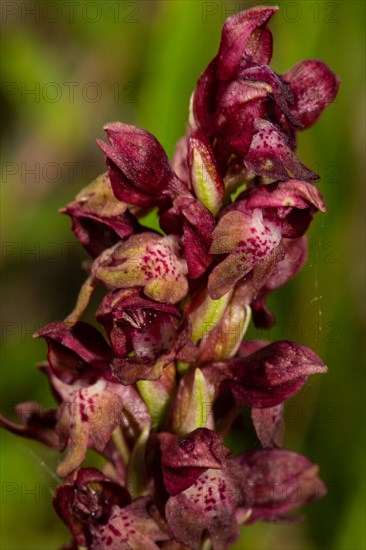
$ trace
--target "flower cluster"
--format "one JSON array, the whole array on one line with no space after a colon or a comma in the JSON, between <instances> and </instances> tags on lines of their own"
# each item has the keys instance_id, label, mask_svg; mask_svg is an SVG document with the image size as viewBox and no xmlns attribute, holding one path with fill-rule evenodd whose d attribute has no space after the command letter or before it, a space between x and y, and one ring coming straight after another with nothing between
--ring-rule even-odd
<instances>
[{"instance_id":1,"label":"flower cluster","mask_svg":"<svg viewBox=\"0 0 366 550\"><path fill-rule=\"evenodd\" d=\"M324 200L313 183L319 178L295 156L296 133L312 125L337 94L338 79L322 62L313 60L300 63L281 76L268 67L272 51L272 36L267 24L277 7L257 7L230 17L224 24L218 53L203 73L192 96L186 135L178 142L172 163L155 137L145 130L117 122L105 125L108 142L97 141L106 158L107 172L86 188L62 211L71 217L73 232L92 257L89 273L72 313L63 321L51 323L36 334L48 344L48 361L39 367L48 377L58 408L45 410L32 401L16 407L21 423L2 418L1 423L12 432L36 439L65 453L56 473L64 479L54 494L54 507L74 536L70 547L97 550L184 550L212 546L214 550L226 550L239 536L240 527L261 520L290 520L292 511L326 494L316 466L298 454L282 448L284 402L297 393L310 375L327 371L315 352L295 342L243 341L251 314L256 327L270 327L276 319L265 303L266 296L295 276L306 262L306 231L316 211L325 212ZM257 448L235 456L223 442L244 407L249 407L258 442ZM107 289L95 319L104 329L106 338L93 326L80 320L97 284ZM104 471L81 466L90 448L104 457ZM156 210L161 232L144 226L145 215Z\"/></svg>"}]
</instances>

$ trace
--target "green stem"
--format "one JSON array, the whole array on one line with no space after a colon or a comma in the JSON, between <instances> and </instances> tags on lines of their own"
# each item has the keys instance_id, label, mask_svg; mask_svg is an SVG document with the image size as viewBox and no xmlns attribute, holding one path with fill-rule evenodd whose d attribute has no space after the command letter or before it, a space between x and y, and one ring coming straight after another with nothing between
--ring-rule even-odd
<instances>
[{"instance_id":1,"label":"green stem","mask_svg":"<svg viewBox=\"0 0 366 550\"><path fill-rule=\"evenodd\" d=\"M130 456L130 452L126 442L122 431L120 427L118 426L114 431L112 435L112 439L124 462L127 465Z\"/></svg>"}]
</instances>

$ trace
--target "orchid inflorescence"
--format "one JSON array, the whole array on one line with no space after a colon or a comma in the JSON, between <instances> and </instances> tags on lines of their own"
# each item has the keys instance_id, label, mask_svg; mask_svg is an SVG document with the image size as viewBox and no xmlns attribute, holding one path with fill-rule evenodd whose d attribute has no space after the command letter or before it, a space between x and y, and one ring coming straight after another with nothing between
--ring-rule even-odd
<instances>
[{"instance_id":1,"label":"orchid inflorescence","mask_svg":"<svg viewBox=\"0 0 366 550\"><path fill-rule=\"evenodd\" d=\"M203 73L192 96L186 135L178 142L171 164L158 140L146 130L116 122L104 126L109 142L97 141L106 158L107 172L78 194L75 200L62 211L72 218L72 230L93 259L73 312L63 321L49 324L35 335L48 343L48 361L39 367L48 377L58 408L45 410L34 401L16 406L21 424L4 418L0 421L10 431L39 441L66 453L56 472L64 480L54 493L54 507L73 535L69 548L100 550L175 550L209 548L224 550L239 538L240 527L261 520L297 520L290 512L323 496L327 490L318 476L318 467L304 457L281 447L284 424L284 402L297 393L310 375L327 371L321 359L307 347L293 342L242 341L252 315L255 326L268 329L276 320L264 301L267 295L294 277L304 265L307 256L306 231L316 211L325 212L325 202L314 184L319 177L301 163L295 154L296 132L311 126L336 96L340 82L322 61L309 60L298 64L281 76L269 67L273 40L268 24L277 7L257 7L226 19L218 53ZM243 407L248 407L259 445L236 456L223 442L240 417ZM94 326L80 320L95 287L101 283L107 291L95 314L104 329L109 343ZM89 448L99 452L105 462L103 470L82 466ZM161 232L143 225L149 212L156 211Z\"/></svg>"}]
</instances>

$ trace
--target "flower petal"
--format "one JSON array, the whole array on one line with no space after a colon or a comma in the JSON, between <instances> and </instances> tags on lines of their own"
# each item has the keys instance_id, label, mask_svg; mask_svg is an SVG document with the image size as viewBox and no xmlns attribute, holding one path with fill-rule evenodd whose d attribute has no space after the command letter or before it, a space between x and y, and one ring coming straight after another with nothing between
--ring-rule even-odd
<instances>
[{"instance_id":1,"label":"flower petal","mask_svg":"<svg viewBox=\"0 0 366 550\"><path fill-rule=\"evenodd\" d=\"M114 430L119 425L123 409L123 402L119 394L118 384L109 383L104 380L100 380L96 384L71 393L69 400L62 403L59 410L57 429L61 439L68 443L67 455L57 468L58 475L64 477L79 466L85 457L87 448L93 447L98 451L103 451Z\"/></svg>"},{"instance_id":2,"label":"flower petal","mask_svg":"<svg viewBox=\"0 0 366 550\"><path fill-rule=\"evenodd\" d=\"M252 420L258 437L261 443L262 447L266 448L277 447L282 447L282 440L284 429L284 420L283 413L284 415L283 403L276 406L267 408L251 408L251 414Z\"/></svg>"},{"instance_id":3,"label":"flower petal","mask_svg":"<svg viewBox=\"0 0 366 550\"><path fill-rule=\"evenodd\" d=\"M221 390L230 389L238 402L247 404L253 407L273 407L287 400L299 391L306 381L309 374L324 373L327 369L317 355L311 350L305 346L287 341L279 341L266 346L250 355L242 358L232 359L227 362L227 370L231 377L222 383Z\"/></svg>"},{"instance_id":4,"label":"flower petal","mask_svg":"<svg viewBox=\"0 0 366 550\"><path fill-rule=\"evenodd\" d=\"M198 80L196 89L191 100L191 105L190 122L193 129L194 130L200 127L210 131L211 125L211 118L215 108L215 84L216 78L215 74L217 65L217 56L210 63Z\"/></svg>"},{"instance_id":5,"label":"flower petal","mask_svg":"<svg viewBox=\"0 0 366 550\"><path fill-rule=\"evenodd\" d=\"M253 81L258 84L266 84L271 87L269 92L281 110L290 120L294 126L301 126L301 123L291 114L289 106L294 102L294 98L290 86L286 83L267 65L256 65L244 67L244 70L240 71L240 78L249 81Z\"/></svg>"},{"instance_id":6,"label":"flower petal","mask_svg":"<svg viewBox=\"0 0 366 550\"><path fill-rule=\"evenodd\" d=\"M265 107L264 103L272 89L269 85L262 83L242 81L235 80L228 85L221 97L215 113L215 127L218 138L224 145L229 150L240 157L244 157L247 153L253 138L255 119L264 116L265 112Z\"/></svg>"},{"instance_id":7,"label":"flower petal","mask_svg":"<svg viewBox=\"0 0 366 550\"><path fill-rule=\"evenodd\" d=\"M144 497L136 500L123 508L117 506L113 506L111 515L106 525L101 525L91 529L93 534L90 550L98 550L106 548L109 550L158 550L158 546L156 542L167 540L171 538L164 523L157 510L149 498Z\"/></svg>"},{"instance_id":8,"label":"flower petal","mask_svg":"<svg viewBox=\"0 0 366 550\"><path fill-rule=\"evenodd\" d=\"M51 368L56 375L62 380L67 383L71 383L79 379L84 379L90 382L94 381L107 369L112 358L112 352L105 340L96 328L84 322L78 322L73 325L63 322L55 322L47 325L34 335L38 338L44 338L48 346L48 361Z\"/></svg>"},{"instance_id":9,"label":"flower petal","mask_svg":"<svg viewBox=\"0 0 366 550\"><path fill-rule=\"evenodd\" d=\"M231 78L234 74L242 57L246 60L261 64L268 64L272 54L272 37L267 25L267 23L274 13L278 12L278 7L256 7L229 17L225 22L222 32L220 47L218 57L219 61L218 63L217 74L220 79L227 80Z\"/></svg>"},{"instance_id":10,"label":"flower petal","mask_svg":"<svg viewBox=\"0 0 366 550\"><path fill-rule=\"evenodd\" d=\"M209 276L208 283L208 291L213 299L219 298L231 289L237 282L251 271L256 264L260 264L275 251L281 240L281 231L277 224L267 220L263 220L263 213L259 208L250 212L230 211L221 218L213 234L213 241L210 252L222 254L226 252L232 252L224 260L215 267Z\"/></svg>"},{"instance_id":11,"label":"flower petal","mask_svg":"<svg viewBox=\"0 0 366 550\"><path fill-rule=\"evenodd\" d=\"M225 464L225 457L230 454L230 450L224 447L220 439L213 431L206 428L199 428L181 438L168 433L160 433L159 437L162 453L162 463L164 479L164 483L169 494L173 496L183 491L192 485L201 474L208 469L221 469Z\"/></svg>"},{"instance_id":12,"label":"flower petal","mask_svg":"<svg viewBox=\"0 0 366 550\"><path fill-rule=\"evenodd\" d=\"M178 256L178 242L173 236L163 237L150 231L137 235L133 235L126 241L104 252L97 260L95 264L94 273L96 278L111 288L127 288L138 285L143 286L145 295L159 302L177 303L187 294L188 286L186 278L187 269L186 262Z\"/></svg>"},{"instance_id":13,"label":"flower petal","mask_svg":"<svg viewBox=\"0 0 366 550\"><path fill-rule=\"evenodd\" d=\"M198 550L201 546L203 535L208 534L214 550L225 550L239 538L240 531L234 515L238 500L237 483L228 468L218 470L210 469L200 475L192 486L175 496L171 496L166 505L165 512L167 520L175 539L186 545L193 550Z\"/></svg>"},{"instance_id":14,"label":"flower petal","mask_svg":"<svg viewBox=\"0 0 366 550\"><path fill-rule=\"evenodd\" d=\"M300 163L296 155L289 146L289 139L277 126L266 120L261 120L257 119L255 123L255 132L248 152L244 159L245 165L257 175L280 180L285 180L291 178L308 181L316 181L320 178L317 175Z\"/></svg>"},{"instance_id":15,"label":"flower petal","mask_svg":"<svg viewBox=\"0 0 366 550\"><path fill-rule=\"evenodd\" d=\"M107 157L108 173L115 196L122 201L144 207L156 206L162 202L162 195L177 178L171 168L164 149L153 135L147 131L133 126L116 122L107 124L104 128L111 145L106 144L100 140L96 141Z\"/></svg>"},{"instance_id":16,"label":"flower petal","mask_svg":"<svg viewBox=\"0 0 366 550\"><path fill-rule=\"evenodd\" d=\"M107 174L103 174L79 193L74 201L60 211L72 217L72 229L75 235L88 252L94 257L98 256L103 250L112 246L120 239L125 238L141 229L137 221L134 217L127 209L127 204L116 199L112 191L110 181Z\"/></svg>"},{"instance_id":17,"label":"flower petal","mask_svg":"<svg viewBox=\"0 0 366 550\"><path fill-rule=\"evenodd\" d=\"M294 96L294 105L290 107L290 111L301 123L304 130L314 124L326 107L335 100L339 87L340 81L323 62L315 60L307 60L299 63L290 69L287 73L283 75L283 80L290 84L291 89Z\"/></svg>"}]
</instances>

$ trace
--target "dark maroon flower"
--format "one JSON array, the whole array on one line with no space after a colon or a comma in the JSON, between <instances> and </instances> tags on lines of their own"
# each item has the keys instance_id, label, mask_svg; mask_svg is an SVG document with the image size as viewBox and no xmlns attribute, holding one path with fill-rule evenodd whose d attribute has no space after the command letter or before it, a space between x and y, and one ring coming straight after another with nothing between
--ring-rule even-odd
<instances>
[{"instance_id":1,"label":"dark maroon flower","mask_svg":"<svg viewBox=\"0 0 366 550\"><path fill-rule=\"evenodd\" d=\"M7 429L10 432L20 436L39 441L49 446L56 448L60 447L59 437L56 430L57 418L56 413L56 409L44 409L39 403L33 402L24 402L16 405L15 409L18 417L22 422L22 424L12 421L0 414L0 427Z\"/></svg>"},{"instance_id":2,"label":"dark maroon flower","mask_svg":"<svg viewBox=\"0 0 366 550\"><path fill-rule=\"evenodd\" d=\"M260 519L273 520L292 520L288 512L301 507L321 497L326 493L324 485L317 475L319 468L300 455L286 450L261 450L242 454L235 458L226 460L226 467L219 470L207 470L186 490L169 498L165 511L168 523L176 539L194 550L199 550L204 536L208 534L214 550L225 550L240 537L239 525L255 522Z\"/></svg>"},{"instance_id":3,"label":"dark maroon flower","mask_svg":"<svg viewBox=\"0 0 366 550\"><path fill-rule=\"evenodd\" d=\"M213 120L215 131L215 135L223 146L230 152L242 158L247 154L252 141L255 130L255 123L256 119L264 117L266 108L265 103L271 90L269 86L261 82L253 82L241 80L235 80L228 85L226 89L222 94L218 103Z\"/></svg>"},{"instance_id":4,"label":"dark maroon flower","mask_svg":"<svg viewBox=\"0 0 366 550\"><path fill-rule=\"evenodd\" d=\"M67 383L71 383L79 379L84 379L90 383L94 382L108 369L113 356L112 351L102 336L95 327L83 322L78 322L72 325L62 322L57 322L51 323L36 333L36 337L45 339L48 346L48 362L50 367L57 377Z\"/></svg>"},{"instance_id":5,"label":"dark maroon flower","mask_svg":"<svg viewBox=\"0 0 366 550\"><path fill-rule=\"evenodd\" d=\"M298 238L303 235L310 223L316 210L325 211L325 204L318 190L310 184L296 180L289 180L247 190L239 196L237 201L224 212L213 233L213 240L210 252L217 255L229 254L213 270L209 277L208 286L209 292L212 298L216 299L222 296L227 292L242 278L254 270L255 286L258 290L263 287L274 267L282 257L282 253L279 247L282 238Z\"/></svg>"},{"instance_id":6,"label":"dark maroon flower","mask_svg":"<svg viewBox=\"0 0 366 550\"><path fill-rule=\"evenodd\" d=\"M60 211L72 217L72 229L75 235L88 252L94 257L98 256L103 250L112 246L119 240L125 238L141 229L136 219L127 208L127 204L116 199L113 194L110 182L107 174L103 174L79 193L74 201Z\"/></svg>"},{"instance_id":7,"label":"dark maroon flower","mask_svg":"<svg viewBox=\"0 0 366 550\"><path fill-rule=\"evenodd\" d=\"M96 313L97 320L102 323L108 334L113 350L118 357L112 363L112 371L115 377L126 385L141 379L155 380L161 376L163 368L173 361L190 336L190 326L188 320L183 318L178 308L172 304L160 303L144 297L142 289L138 287L133 287L129 289L113 291L107 294Z\"/></svg>"},{"instance_id":8,"label":"dark maroon flower","mask_svg":"<svg viewBox=\"0 0 366 550\"><path fill-rule=\"evenodd\" d=\"M165 192L175 183L177 177L172 170L165 152L163 148L154 136L147 131L133 126L117 122L107 124L104 128L111 145L97 139L97 143L106 155L108 173L115 196L121 201L143 207L159 206L163 201Z\"/></svg>"},{"instance_id":9,"label":"dark maroon flower","mask_svg":"<svg viewBox=\"0 0 366 550\"><path fill-rule=\"evenodd\" d=\"M75 538L79 547L89 547L92 541L91 526L95 528L99 525L105 525L108 521L112 511L112 507L116 505L122 507L131 503L131 498L126 489L108 478L95 468L80 468L68 476L63 483L56 490L53 501L55 510L67 526Z\"/></svg>"},{"instance_id":10,"label":"dark maroon flower","mask_svg":"<svg viewBox=\"0 0 366 550\"><path fill-rule=\"evenodd\" d=\"M162 451L162 465L165 485L170 495L175 495L183 491L192 485L201 474L208 469L221 469L225 464L225 457L230 454L230 450L223 446L221 441L214 431L204 428L199 428L194 431L180 438L168 433L160 433L159 438Z\"/></svg>"},{"instance_id":11,"label":"dark maroon flower","mask_svg":"<svg viewBox=\"0 0 366 550\"><path fill-rule=\"evenodd\" d=\"M240 513L247 517L244 523L249 524L262 519L271 520L291 520L290 511L300 508L322 497L326 494L325 486L318 476L318 466L313 464L306 458L296 453L286 450L271 449L245 452L233 460L241 474L241 478L244 482L240 488L243 493L244 510Z\"/></svg>"},{"instance_id":12,"label":"dark maroon flower","mask_svg":"<svg viewBox=\"0 0 366 550\"><path fill-rule=\"evenodd\" d=\"M173 200L173 206L166 211L160 214L160 226L166 233L176 235L182 239L182 243L187 264L188 273L191 278L198 278L206 271L212 260L209 251L212 241L212 234L215 224L213 216L207 208L188 191L184 191Z\"/></svg>"},{"instance_id":13,"label":"dark maroon flower","mask_svg":"<svg viewBox=\"0 0 366 550\"><path fill-rule=\"evenodd\" d=\"M281 341L270 344L247 356L229 360L224 363L221 370L226 370L228 377L222 382L221 391L230 389L238 402L258 408L275 406L285 401L297 393L305 383L309 374L324 373L327 369L317 355L305 346L287 341ZM222 367L219 363L217 368ZM215 364L211 367L215 369Z\"/></svg>"},{"instance_id":14,"label":"dark maroon flower","mask_svg":"<svg viewBox=\"0 0 366 550\"><path fill-rule=\"evenodd\" d=\"M248 65L256 64L265 65L270 61L272 54L272 36L267 24L272 15L279 9L275 7L258 7L237 14L227 19L224 25L218 54L208 66L199 79L192 101L191 126L196 127L203 127L207 130L213 127L213 117L219 100L228 84L240 76L240 72Z\"/></svg>"},{"instance_id":15,"label":"dark maroon flower","mask_svg":"<svg viewBox=\"0 0 366 550\"><path fill-rule=\"evenodd\" d=\"M232 154L236 155L253 174L276 179L298 178L307 181L315 181L319 178L301 163L294 152L296 146L295 131L306 128L316 120L324 108L334 101L339 87L339 80L322 62L309 60L297 65L282 77L278 75L268 66L272 53L272 36L267 23L278 8L274 7L257 7L228 18L224 25L218 54L212 61L199 79L191 103L190 125L193 130L202 129L208 134L214 146L215 153L220 157L226 149L226 160L222 167L227 170Z\"/></svg>"}]
</instances>

